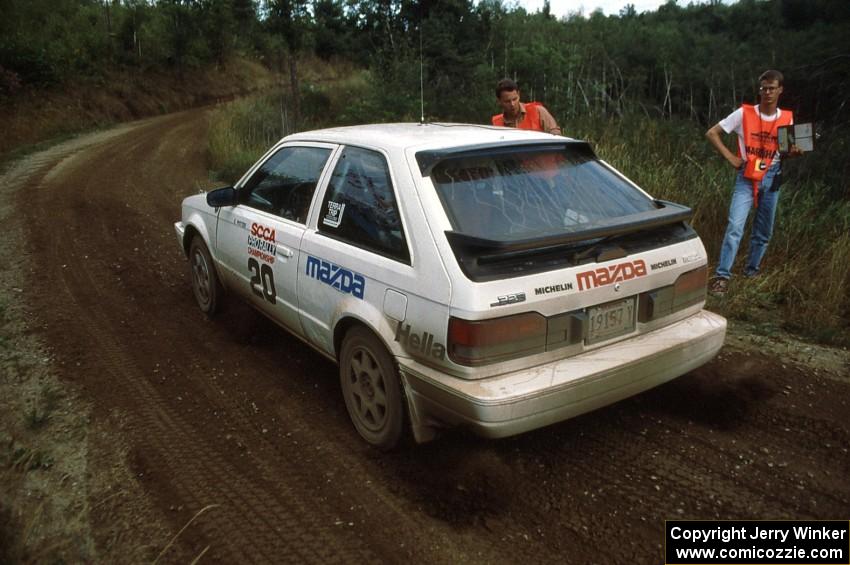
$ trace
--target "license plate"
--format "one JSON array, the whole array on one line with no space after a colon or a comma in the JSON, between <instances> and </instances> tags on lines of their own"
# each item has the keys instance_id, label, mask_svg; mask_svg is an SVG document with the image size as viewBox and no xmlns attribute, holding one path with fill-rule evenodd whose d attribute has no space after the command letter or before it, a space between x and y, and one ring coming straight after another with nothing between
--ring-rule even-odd
<instances>
[{"instance_id":1,"label":"license plate","mask_svg":"<svg viewBox=\"0 0 850 565\"><path fill-rule=\"evenodd\" d=\"M635 299L634 297L620 301L608 303L587 309L589 322L586 343L590 344L609 339L632 332L635 328Z\"/></svg>"}]
</instances>

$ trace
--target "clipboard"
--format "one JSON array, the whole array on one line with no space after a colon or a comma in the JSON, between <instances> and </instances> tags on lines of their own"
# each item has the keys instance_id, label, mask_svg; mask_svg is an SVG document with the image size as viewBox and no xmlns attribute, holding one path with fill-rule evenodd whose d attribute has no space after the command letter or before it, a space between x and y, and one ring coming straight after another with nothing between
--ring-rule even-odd
<instances>
[{"instance_id":1,"label":"clipboard","mask_svg":"<svg viewBox=\"0 0 850 565\"><path fill-rule=\"evenodd\" d=\"M779 152L784 153L790 152L791 146L796 146L800 151L809 152L814 150L814 129L812 123L803 123L787 126L779 126L777 133Z\"/></svg>"}]
</instances>

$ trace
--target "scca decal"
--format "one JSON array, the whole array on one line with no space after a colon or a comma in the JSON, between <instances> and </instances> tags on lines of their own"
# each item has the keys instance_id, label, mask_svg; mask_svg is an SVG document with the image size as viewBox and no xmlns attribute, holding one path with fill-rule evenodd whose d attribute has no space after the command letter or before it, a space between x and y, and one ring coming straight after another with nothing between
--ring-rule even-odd
<instances>
[{"instance_id":1,"label":"scca decal","mask_svg":"<svg viewBox=\"0 0 850 565\"><path fill-rule=\"evenodd\" d=\"M253 223L251 229L251 235L262 239L269 242L276 242L276 234L274 228L269 228L257 223Z\"/></svg>"},{"instance_id":2,"label":"scca decal","mask_svg":"<svg viewBox=\"0 0 850 565\"><path fill-rule=\"evenodd\" d=\"M334 264L319 259L312 256L308 256L306 266L306 274L310 277L318 280L344 293L350 294L359 299L363 299L365 288L365 278L361 275Z\"/></svg>"},{"instance_id":3,"label":"scca decal","mask_svg":"<svg viewBox=\"0 0 850 565\"><path fill-rule=\"evenodd\" d=\"M647 275L646 263L642 260L635 260L637 261L623 263L577 274L578 287L580 291L601 286L612 284L616 282L628 280Z\"/></svg>"},{"instance_id":4,"label":"scca decal","mask_svg":"<svg viewBox=\"0 0 850 565\"><path fill-rule=\"evenodd\" d=\"M249 257L254 257L273 265L276 255L276 247L275 240L276 234L274 229L266 227L260 224L253 223L248 238L248 253Z\"/></svg>"}]
</instances>

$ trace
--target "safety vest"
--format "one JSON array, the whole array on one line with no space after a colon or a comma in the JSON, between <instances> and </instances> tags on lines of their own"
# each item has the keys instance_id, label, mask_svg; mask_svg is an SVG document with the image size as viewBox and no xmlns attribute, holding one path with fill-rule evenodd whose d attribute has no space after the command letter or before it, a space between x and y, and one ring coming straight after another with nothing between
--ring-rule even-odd
<instances>
[{"instance_id":1,"label":"safety vest","mask_svg":"<svg viewBox=\"0 0 850 565\"><path fill-rule=\"evenodd\" d=\"M515 126L519 129L539 131L543 131L542 125L539 115L538 108L541 104L538 102L530 102L524 104L525 112L525 117ZM504 113L500 113L492 117L492 124L495 126L505 127Z\"/></svg>"},{"instance_id":2,"label":"safety vest","mask_svg":"<svg viewBox=\"0 0 850 565\"><path fill-rule=\"evenodd\" d=\"M548 179L554 177L559 171L560 163L564 160L563 156L555 154L542 154L522 160L522 165L527 171L536 173L542 177ZM524 103L525 115L516 127L523 130L544 131L542 125L538 108L542 105L538 102ZM492 117L492 124L496 126L500 126L504 127L505 123L504 118L504 114L497 114Z\"/></svg>"},{"instance_id":3,"label":"safety vest","mask_svg":"<svg viewBox=\"0 0 850 565\"><path fill-rule=\"evenodd\" d=\"M791 111L783 109L776 120L764 121L755 106L744 104L742 108L743 112L743 138L745 150L745 154L740 156L745 160L744 177L751 180L753 188L753 198L754 206L758 207L758 186L778 153L778 127L793 124L793 115Z\"/></svg>"}]
</instances>

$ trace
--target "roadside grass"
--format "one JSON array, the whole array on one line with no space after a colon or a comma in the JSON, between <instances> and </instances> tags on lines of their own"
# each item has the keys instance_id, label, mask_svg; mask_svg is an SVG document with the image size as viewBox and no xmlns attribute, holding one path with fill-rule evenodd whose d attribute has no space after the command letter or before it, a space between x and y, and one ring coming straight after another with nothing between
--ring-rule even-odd
<instances>
[{"instance_id":1,"label":"roadside grass","mask_svg":"<svg viewBox=\"0 0 850 565\"><path fill-rule=\"evenodd\" d=\"M25 472L43 468L49 468L53 463L53 459L50 454L42 450L30 448L14 442L7 446L8 453L6 458L7 462L7 472L12 471Z\"/></svg>"},{"instance_id":2,"label":"roadside grass","mask_svg":"<svg viewBox=\"0 0 850 565\"><path fill-rule=\"evenodd\" d=\"M362 96L370 87L370 74L366 71L351 71L346 78L336 78L330 77L301 83L301 109L302 117L297 128L293 123L288 87L280 87L275 92L238 99L222 106L212 114L208 144L209 165L212 179L227 183L235 183L247 169L277 141L284 136L299 131L358 123L358 115L348 110L348 101Z\"/></svg>"},{"instance_id":3,"label":"roadside grass","mask_svg":"<svg viewBox=\"0 0 850 565\"><path fill-rule=\"evenodd\" d=\"M226 109L217 109L212 116L208 142L209 164L214 178L231 183L235 182L243 172L279 138L282 130L275 106L270 96L254 97L238 100L226 105Z\"/></svg>"},{"instance_id":4,"label":"roadside grass","mask_svg":"<svg viewBox=\"0 0 850 565\"><path fill-rule=\"evenodd\" d=\"M4 354L9 347L9 337L5 331L6 319L8 307L8 303L6 299L0 297L0 353Z\"/></svg>"},{"instance_id":5,"label":"roadside grass","mask_svg":"<svg viewBox=\"0 0 850 565\"><path fill-rule=\"evenodd\" d=\"M759 277L749 280L740 275L748 246L748 232L741 243L729 294L723 299L709 297L708 307L728 317L752 323L757 327L779 327L811 340L834 345L850 345L850 202L829 196L837 191L805 175L797 174L807 156L786 162L775 231ZM694 210L692 223L705 244L713 270L725 229L734 171L710 147L699 124L684 120L660 120L636 114L610 119L586 116L562 122L564 134L589 141L600 156L655 197L684 204ZM280 126L280 98L268 97L237 101L217 110L213 119L209 148L213 170L234 180L272 145L284 130ZM321 116L304 119L305 128L357 123L357 113L345 104L369 90L368 75L364 73L327 86L310 86L314 97L326 101L317 107L303 106Z\"/></svg>"},{"instance_id":6,"label":"roadside grass","mask_svg":"<svg viewBox=\"0 0 850 565\"><path fill-rule=\"evenodd\" d=\"M44 386L41 390L37 398L33 400L32 405L26 415L26 425L31 430L36 430L42 428L50 419L52 414L59 405L61 394L57 389L51 386Z\"/></svg>"},{"instance_id":7,"label":"roadside grass","mask_svg":"<svg viewBox=\"0 0 850 565\"><path fill-rule=\"evenodd\" d=\"M80 135L79 133L63 132L49 139L26 145L18 146L4 153L0 153L0 173L5 172L11 165L32 154L42 151ZM103 128L94 125L92 131L96 131Z\"/></svg>"},{"instance_id":8,"label":"roadside grass","mask_svg":"<svg viewBox=\"0 0 850 565\"><path fill-rule=\"evenodd\" d=\"M56 479L57 465L63 468L63 450L53 443L58 428L52 424L64 424L60 404L64 397L60 385L43 373L44 366L36 361L44 354L35 355L29 336L21 325L21 311L18 306L20 283L5 272L0 283L0 563L67 563L69 554L62 551L69 544L68 539L54 533L59 529L67 527L68 517L57 518L56 509L59 501L71 498L66 492L45 489L44 485ZM0 244L0 257L6 258L9 248Z\"/></svg>"}]
</instances>

